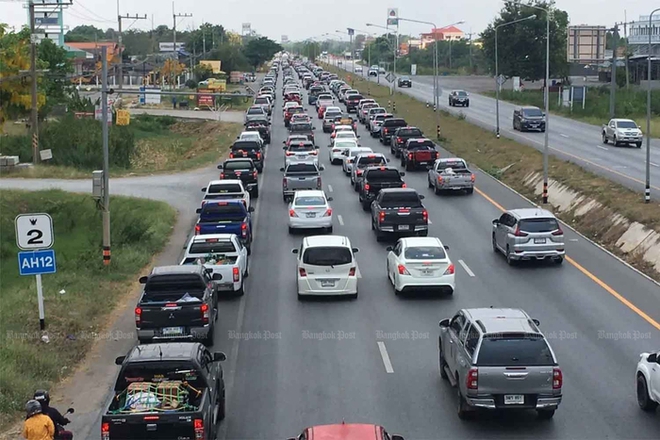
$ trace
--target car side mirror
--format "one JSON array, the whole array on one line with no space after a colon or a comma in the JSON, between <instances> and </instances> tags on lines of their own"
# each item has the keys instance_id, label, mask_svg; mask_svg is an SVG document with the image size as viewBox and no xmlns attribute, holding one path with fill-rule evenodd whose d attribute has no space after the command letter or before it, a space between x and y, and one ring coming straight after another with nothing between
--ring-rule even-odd
<instances>
[{"instance_id":1,"label":"car side mirror","mask_svg":"<svg viewBox=\"0 0 660 440\"><path fill-rule=\"evenodd\" d=\"M386 158L386 162L388 163L392 161L391 160L390 158Z\"/></svg>"},{"instance_id":2,"label":"car side mirror","mask_svg":"<svg viewBox=\"0 0 660 440\"><path fill-rule=\"evenodd\" d=\"M494 219L492 222L493 225L499 225L500 222L499 219Z\"/></svg>"},{"instance_id":3,"label":"car side mirror","mask_svg":"<svg viewBox=\"0 0 660 440\"><path fill-rule=\"evenodd\" d=\"M401 177L405 176L405 172L399 172L400 176L403 176Z\"/></svg>"},{"instance_id":4,"label":"car side mirror","mask_svg":"<svg viewBox=\"0 0 660 440\"><path fill-rule=\"evenodd\" d=\"M439 327L444 328L448 328L450 324L450 319L448 318L446 319L444 319L439 322Z\"/></svg>"},{"instance_id":5,"label":"car side mirror","mask_svg":"<svg viewBox=\"0 0 660 440\"><path fill-rule=\"evenodd\" d=\"M320 165L319 169L320 171L324 171L325 169L324 165Z\"/></svg>"},{"instance_id":6,"label":"car side mirror","mask_svg":"<svg viewBox=\"0 0 660 440\"><path fill-rule=\"evenodd\" d=\"M449 250L449 246L445 245L443 245L443 246L445 250Z\"/></svg>"},{"instance_id":7,"label":"car side mirror","mask_svg":"<svg viewBox=\"0 0 660 440\"><path fill-rule=\"evenodd\" d=\"M222 274L218 273L214 273L212 276L212 279L215 281L219 281L223 279Z\"/></svg>"},{"instance_id":8,"label":"car side mirror","mask_svg":"<svg viewBox=\"0 0 660 440\"><path fill-rule=\"evenodd\" d=\"M280 169L280 172L284 172L285 170L282 166Z\"/></svg>"},{"instance_id":9,"label":"car side mirror","mask_svg":"<svg viewBox=\"0 0 660 440\"><path fill-rule=\"evenodd\" d=\"M420 200L422 200L426 197L424 195L419 195Z\"/></svg>"},{"instance_id":10,"label":"car side mirror","mask_svg":"<svg viewBox=\"0 0 660 440\"><path fill-rule=\"evenodd\" d=\"M393 434L391 436L390 434L391 440L406 440L401 435Z\"/></svg>"},{"instance_id":11,"label":"car side mirror","mask_svg":"<svg viewBox=\"0 0 660 440\"><path fill-rule=\"evenodd\" d=\"M223 352L215 352L213 355L213 361L216 362L221 361L219 362L226 361L227 358L225 353Z\"/></svg>"},{"instance_id":12,"label":"car side mirror","mask_svg":"<svg viewBox=\"0 0 660 440\"><path fill-rule=\"evenodd\" d=\"M316 127L312 127L312 130L316 130Z\"/></svg>"},{"instance_id":13,"label":"car side mirror","mask_svg":"<svg viewBox=\"0 0 660 440\"><path fill-rule=\"evenodd\" d=\"M148 280L148 277L147 276L143 276L139 278L139 283L142 284L146 284Z\"/></svg>"},{"instance_id":14,"label":"car side mirror","mask_svg":"<svg viewBox=\"0 0 660 440\"><path fill-rule=\"evenodd\" d=\"M389 246L385 249L388 251L393 251L394 248L391 246Z\"/></svg>"},{"instance_id":15,"label":"car side mirror","mask_svg":"<svg viewBox=\"0 0 660 440\"><path fill-rule=\"evenodd\" d=\"M75 409L73 407L69 407L71 408L68 408L65 414L73 414L75 413Z\"/></svg>"},{"instance_id":16,"label":"car side mirror","mask_svg":"<svg viewBox=\"0 0 660 440\"><path fill-rule=\"evenodd\" d=\"M361 138L361 136L359 135L357 135L357 138Z\"/></svg>"},{"instance_id":17,"label":"car side mirror","mask_svg":"<svg viewBox=\"0 0 660 440\"><path fill-rule=\"evenodd\" d=\"M219 170L223 169L223 165L221 164L217 166L217 169L221 169Z\"/></svg>"},{"instance_id":18,"label":"car side mirror","mask_svg":"<svg viewBox=\"0 0 660 440\"><path fill-rule=\"evenodd\" d=\"M326 200L329 202L334 200L333 197L328 197Z\"/></svg>"},{"instance_id":19,"label":"car side mirror","mask_svg":"<svg viewBox=\"0 0 660 440\"><path fill-rule=\"evenodd\" d=\"M209 275L213 275L213 271L214 272L212 268L206 268L205 267L204 272Z\"/></svg>"},{"instance_id":20,"label":"car side mirror","mask_svg":"<svg viewBox=\"0 0 660 440\"><path fill-rule=\"evenodd\" d=\"M354 253L358 253L359 252L359 248L352 248L352 252Z\"/></svg>"},{"instance_id":21,"label":"car side mirror","mask_svg":"<svg viewBox=\"0 0 660 440\"><path fill-rule=\"evenodd\" d=\"M284 147L283 145L283 150L286 150L287 148L286 144Z\"/></svg>"},{"instance_id":22,"label":"car side mirror","mask_svg":"<svg viewBox=\"0 0 660 440\"><path fill-rule=\"evenodd\" d=\"M197 208L195 212L198 214L200 214L202 210L201 208Z\"/></svg>"},{"instance_id":23,"label":"car side mirror","mask_svg":"<svg viewBox=\"0 0 660 440\"><path fill-rule=\"evenodd\" d=\"M292 252L293 254L297 254L299 253L299 249L295 248L293 250L292 248Z\"/></svg>"},{"instance_id":24,"label":"car side mirror","mask_svg":"<svg viewBox=\"0 0 660 440\"><path fill-rule=\"evenodd\" d=\"M537 319L532 319L532 323L533 321L535 325L540 326L540 321Z\"/></svg>"},{"instance_id":25,"label":"car side mirror","mask_svg":"<svg viewBox=\"0 0 660 440\"><path fill-rule=\"evenodd\" d=\"M126 356L120 356L115 359L115 364L118 365L122 365L126 358Z\"/></svg>"},{"instance_id":26,"label":"car side mirror","mask_svg":"<svg viewBox=\"0 0 660 440\"><path fill-rule=\"evenodd\" d=\"M205 187L201 189L202 192L206 192L207 188Z\"/></svg>"},{"instance_id":27,"label":"car side mirror","mask_svg":"<svg viewBox=\"0 0 660 440\"><path fill-rule=\"evenodd\" d=\"M254 212L255 210L255 208L253 207L249 207L248 210L248 212Z\"/></svg>"},{"instance_id":28,"label":"car side mirror","mask_svg":"<svg viewBox=\"0 0 660 440\"><path fill-rule=\"evenodd\" d=\"M286 145L286 141L283 141L282 144Z\"/></svg>"}]
</instances>

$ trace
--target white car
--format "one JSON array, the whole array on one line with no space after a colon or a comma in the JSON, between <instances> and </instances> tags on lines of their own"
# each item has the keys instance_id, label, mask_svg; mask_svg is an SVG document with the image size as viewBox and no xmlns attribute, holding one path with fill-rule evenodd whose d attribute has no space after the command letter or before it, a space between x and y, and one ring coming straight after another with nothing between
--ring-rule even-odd
<instances>
[{"instance_id":1,"label":"white car","mask_svg":"<svg viewBox=\"0 0 660 440\"><path fill-rule=\"evenodd\" d=\"M246 132L241 132L237 140L253 140L259 142L262 146L263 147L265 143L260 134L258 131L244 131Z\"/></svg>"},{"instance_id":2,"label":"white car","mask_svg":"<svg viewBox=\"0 0 660 440\"><path fill-rule=\"evenodd\" d=\"M246 208L249 208L251 203L249 191L246 190L241 180L237 179L225 179L223 180L214 180L209 182L208 186L202 189L204 196L202 203L203 204L210 200L228 200L235 199L242 200ZM255 198L259 198L257 193Z\"/></svg>"},{"instance_id":3,"label":"white car","mask_svg":"<svg viewBox=\"0 0 660 440\"><path fill-rule=\"evenodd\" d=\"M350 176L352 171L352 166L356 156L362 154L373 153L372 149L368 147L355 147L342 152L342 169L347 176Z\"/></svg>"},{"instance_id":4,"label":"white car","mask_svg":"<svg viewBox=\"0 0 660 440\"><path fill-rule=\"evenodd\" d=\"M324 192L320 190L301 190L294 193L293 199L289 205L289 224L288 222L289 233L293 233L297 229L321 229L328 233L333 233L333 211L329 203L333 199L326 196Z\"/></svg>"},{"instance_id":5,"label":"white car","mask_svg":"<svg viewBox=\"0 0 660 440\"><path fill-rule=\"evenodd\" d=\"M343 129L338 131L334 131L332 137L331 135L330 143L331 147L337 140L354 140L359 143L358 137L352 129L347 129Z\"/></svg>"},{"instance_id":6,"label":"white car","mask_svg":"<svg viewBox=\"0 0 660 440\"><path fill-rule=\"evenodd\" d=\"M357 148L359 147L356 140L348 140L340 139L339 141L334 143L334 144L329 150L329 160L331 164L336 165L340 164L343 160L342 153L352 148Z\"/></svg>"},{"instance_id":7,"label":"white car","mask_svg":"<svg viewBox=\"0 0 660 440\"><path fill-rule=\"evenodd\" d=\"M297 272L298 300L302 299L306 296L346 295L353 299L358 299L358 276L359 270L355 255L359 250L352 247L348 237L333 235L305 236L299 249L293 249L292 253L297 254Z\"/></svg>"},{"instance_id":8,"label":"white car","mask_svg":"<svg viewBox=\"0 0 660 440\"><path fill-rule=\"evenodd\" d=\"M363 70L362 66L355 66L355 72L358 73L362 73L363 71Z\"/></svg>"},{"instance_id":9,"label":"white car","mask_svg":"<svg viewBox=\"0 0 660 440\"><path fill-rule=\"evenodd\" d=\"M402 293L418 291L438 291L452 295L455 289L455 267L447 254L448 247L443 245L438 237L409 237L399 239L395 246L386 248L389 252L387 258L387 272L389 280L393 284L396 296Z\"/></svg>"},{"instance_id":10,"label":"white car","mask_svg":"<svg viewBox=\"0 0 660 440\"><path fill-rule=\"evenodd\" d=\"M318 150L310 141L290 144L287 148L285 145L284 167L286 168L287 164L291 163L308 162L312 162L319 166Z\"/></svg>"},{"instance_id":11,"label":"white car","mask_svg":"<svg viewBox=\"0 0 660 440\"><path fill-rule=\"evenodd\" d=\"M645 411L654 411L660 403L660 351L653 353L641 353L639 361L637 365L636 376L637 402L641 409Z\"/></svg>"}]
</instances>

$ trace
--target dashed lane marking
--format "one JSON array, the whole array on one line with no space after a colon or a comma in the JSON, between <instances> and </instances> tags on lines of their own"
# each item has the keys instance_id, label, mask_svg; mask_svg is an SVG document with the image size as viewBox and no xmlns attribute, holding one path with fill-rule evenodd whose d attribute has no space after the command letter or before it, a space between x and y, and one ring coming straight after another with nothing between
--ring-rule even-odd
<instances>
[{"instance_id":1,"label":"dashed lane marking","mask_svg":"<svg viewBox=\"0 0 660 440\"><path fill-rule=\"evenodd\" d=\"M475 275L463 260L458 260L459 263L468 274L471 277L475 277Z\"/></svg>"},{"instance_id":2,"label":"dashed lane marking","mask_svg":"<svg viewBox=\"0 0 660 440\"><path fill-rule=\"evenodd\" d=\"M392 373L394 372L389 355L385 346L385 344L382 340L377 342L379 349L380 353L387 373Z\"/></svg>"},{"instance_id":3,"label":"dashed lane marking","mask_svg":"<svg viewBox=\"0 0 660 440\"><path fill-rule=\"evenodd\" d=\"M344 225L344 221L342 216L340 215L337 216L337 217L339 224L343 226Z\"/></svg>"}]
</instances>

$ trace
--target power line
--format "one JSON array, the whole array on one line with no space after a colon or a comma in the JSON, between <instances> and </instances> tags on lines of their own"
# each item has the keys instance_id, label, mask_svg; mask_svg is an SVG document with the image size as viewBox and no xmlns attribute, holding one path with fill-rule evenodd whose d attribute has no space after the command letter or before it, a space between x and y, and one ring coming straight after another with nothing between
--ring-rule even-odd
<instances>
[{"instance_id":1,"label":"power line","mask_svg":"<svg viewBox=\"0 0 660 440\"><path fill-rule=\"evenodd\" d=\"M76 4L82 8L87 11L94 16L95 16L103 20L104 21L111 22L115 23L114 22L113 20L108 20L108 19L97 14L93 11L87 8L78 0Z\"/></svg>"}]
</instances>

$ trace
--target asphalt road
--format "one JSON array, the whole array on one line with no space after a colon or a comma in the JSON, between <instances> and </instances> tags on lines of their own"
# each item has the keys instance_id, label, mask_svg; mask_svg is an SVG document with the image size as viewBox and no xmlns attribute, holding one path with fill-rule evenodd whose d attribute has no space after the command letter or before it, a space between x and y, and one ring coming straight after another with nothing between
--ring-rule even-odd
<instances>
[{"instance_id":1,"label":"asphalt road","mask_svg":"<svg viewBox=\"0 0 660 440\"><path fill-rule=\"evenodd\" d=\"M483 173L477 173L477 191L471 196L435 196L427 189L425 172L407 172L405 181L426 196L425 203L431 220L430 233L443 239L457 268L457 292L451 297L396 297L385 273L386 243L377 243L355 194L339 168L328 163L326 144L330 137L320 131L320 120L316 122L325 190L334 198L335 234L347 235L360 251L357 255L361 275L358 300L299 302L296 297L294 248L299 248L301 237L287 234L287 206L281 199L282 142L287 136L280 113L274 112L273 141L268 150L254 222L256 233L245 297L221 301L215 348L226 352L227 418L223 423L219 439L270 439L297 436L305 426L345 421L377 423L409 439L482 438L591 439L616 438L657 439L657 418L640 411L635 402L634 373L639 353L657 348L660 342L660 287L565 227L568 258L562 267L534 263L510 268L502 256L492 253L490 242L491 220L501 215L497 204L507 208L530 206L526 201ZM462 307L490 306L521 307L540 320L564 371L564 400L553 421L539 421L533 413L487 414L469 422L460 422L455 413L455 393L439 377L437 365L438 320L449 317ZM170 200L190 220L201 197L200 188L217 173L209 169L175 176L112 179L113 191L138 196ZM90 183L15 179L0 179L0 188L15 187L34 190L44 185L79 191ZM372 140L360 125L361 144L389 155L389 149ZM616 297L624 298L648 315L646 319Z\"/></svg>"},{"instance_id":2,"label":"asphalt road","mask_svg":"<svg viewBox=\"0 0 660 440\"><path fill-rule=\"evenodd\" d=\"M554 156L575 163L596 174L603 176L644 194L646 170L646 141L641 149L630 147L616 147L602 144L600 127L551 114L548 119L549 151ZM496 100L470 91L469 82L462 82L453 78L440 76L439 81L441 90L440 107L454 114L463 113L467 120L481 127L496 132ZM544 134L539 132L521 132L512 130L512 116L515 105L501 100L499 105L500 109L500 135L544 151ZM425 102L433 103L433 76L414 76L412 88L396 89ZM657 200L660 189L660 139L651 139L651 163L650 170L652 190L652 198ZM462 89L470 92L470 108L448 107L448 93L455 89ZM341 67L347 70L353 70L350 62ZM383 76L379 84L390 86ZM376 83L376 78L370 76L369 80ZM645 121L636 121L644 127ZM362 75L367 75L366 67Z\"/></svg>"}]
</instances>

